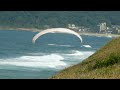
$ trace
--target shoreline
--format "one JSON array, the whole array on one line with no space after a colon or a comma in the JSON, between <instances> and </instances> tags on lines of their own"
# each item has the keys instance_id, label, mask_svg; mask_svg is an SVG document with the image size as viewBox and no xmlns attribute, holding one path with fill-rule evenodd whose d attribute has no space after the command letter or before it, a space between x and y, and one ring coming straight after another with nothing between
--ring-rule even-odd
<instances>
[{"instance_id":1,"label":"shoreline","mask_svg":"<svg viewBox=\"0 0 120 90\"><path fill-rule=\"evenodd\" d=\"M111 37L109 38L116 37L120 37L120 35L116 34L106 34L92 33L79 33L77 34L84 35L92 36L103 37ZM33 28L16 28L4 27L0 27L0 30L23 30L21 31L25 30L26 31L39 32L41 31L41 29Z\"/></svg>"},{"instance_id":2,"label":"shoreline","mask_svg":"<svg viewBox=\"0 0 120 90\"><path fill-rule=\"evenodd\" d=\"M116 34L105 34L93 33L78 33L81 35L86 35L91 36L104 37L111 37L109 38L116 37L120 37L120 35Z\"/></svg>"},{"instance_id":3,"label":"shoreline","mask_svg":"<svg viewBox=\"0 0 120 90\"><path fill-rule=\"evenodd\" d=\"M0 30L17 30L15 31L20 30L22 30L35 32L39 32L40 30L41 29L33 28L16 28L4 27L0 27Z\"/></svg>"}]
</instances>

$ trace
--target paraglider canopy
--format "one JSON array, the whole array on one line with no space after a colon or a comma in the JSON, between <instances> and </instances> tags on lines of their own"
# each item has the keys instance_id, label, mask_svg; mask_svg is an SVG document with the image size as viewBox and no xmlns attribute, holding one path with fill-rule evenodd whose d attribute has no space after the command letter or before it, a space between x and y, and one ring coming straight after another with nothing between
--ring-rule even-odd
<instances>
[{"instance_id":1,"label":"paraglider canopy","mask_svg":"<svg viewBox=\"0 0 120 90\"><path fill-rule=\"evenodd\" d=\"M54 33L52 32L57 33L63 33L72 34L78 37L82 43L82 38L79 34L72 30L64 28L50 28L52 29L47 29L40 32L33 37L32 41L34 44L36 40L41 36L48 33Z\"/></svg>"}]
</instances>

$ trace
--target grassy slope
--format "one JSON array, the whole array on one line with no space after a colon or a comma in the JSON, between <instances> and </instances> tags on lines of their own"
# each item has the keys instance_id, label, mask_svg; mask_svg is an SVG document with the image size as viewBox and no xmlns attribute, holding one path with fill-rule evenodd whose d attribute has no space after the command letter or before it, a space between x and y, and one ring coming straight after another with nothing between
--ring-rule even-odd
<instances>
[{"instance_id":1,"label":"grassy slope","mask_svg":"<svg viewBox=\"0 0 120 90\"><path fill-rule=\"evenodd\" d=\"M92 78L97 79L97 78L99 79L106 78L104 79L111 78L120 78L120 38L115 38L99 50L94 54L85 60L83 62L76 65L70 67L63 70L57 74L51 77L53 79L94 79Z\"/></svg>"}]
</instances>

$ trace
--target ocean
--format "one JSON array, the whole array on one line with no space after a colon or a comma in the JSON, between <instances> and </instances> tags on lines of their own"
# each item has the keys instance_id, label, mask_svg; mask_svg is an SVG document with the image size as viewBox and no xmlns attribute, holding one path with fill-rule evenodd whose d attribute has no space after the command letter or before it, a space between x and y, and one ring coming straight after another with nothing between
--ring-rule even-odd
<instances>
[{"instance_id":1,"label":"ocean","mask_svg":"<svg viewBox=\"0 0 120 90\"><path fill-rule=\"evenodd\" d=\"M61 70L70 66L72 66L79 63L93 54L108 42L113 38L109 37L99 37L95 36L81 35L83 42L81 43L79 39L76 36L68 34L58 33L52 33L46 34L41 37L37 40L35 44L32 43L32 39L38 32L25 31L13 30L0 30L0 79L46 79L57 73Z\"/></svg>"}]
</instances>

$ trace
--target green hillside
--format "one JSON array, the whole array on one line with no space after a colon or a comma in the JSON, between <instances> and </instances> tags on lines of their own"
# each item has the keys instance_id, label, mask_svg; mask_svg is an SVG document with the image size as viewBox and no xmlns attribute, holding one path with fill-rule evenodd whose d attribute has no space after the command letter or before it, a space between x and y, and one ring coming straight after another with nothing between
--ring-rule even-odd
<instances>
[{"instance_id":1,"label":"green hillside","mask_svg":"<svg viewBox=\"0 0 120 90\"><path fill-rule=\"evenodd\" d=\"M40 29L52 27L52 28L57 27L67 27L68 24L74 24L78 26L84 26L88 28L91 28L91 33L92 31L96 32L98 31L98 27L97 25L102 22L107 22L108 27L109 26L114 25L120 25L120 11L0 11L0 27L11 27L28 28L36 28Z\"/></svg>"},{"instance_id":2,"label":"green hillside","mask_svg":"<svg viewBox=\"0 0 120 90\"><path fill-rule=\"evenodd\" d=\"M110 79L110 78L114 79L119 78L120 80L120 36L119 38L115 38L107 44L104 46L94 54L86 59L87 60L82 60L84 61L76 65L70 67L63 70L57 74L51 77L53 79Z\"/></svg>"}]
</instances>

